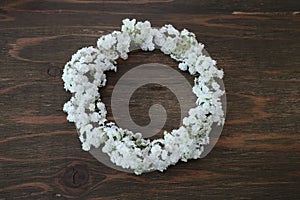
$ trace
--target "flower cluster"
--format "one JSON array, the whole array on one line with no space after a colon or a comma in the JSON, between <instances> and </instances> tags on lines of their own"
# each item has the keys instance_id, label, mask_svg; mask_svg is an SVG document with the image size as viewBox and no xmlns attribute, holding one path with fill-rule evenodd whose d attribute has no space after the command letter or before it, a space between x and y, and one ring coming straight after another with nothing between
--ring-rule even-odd
<instances>
[{"instance_id":1,"label":"flower cluster","mask_svg":"<svg viewBox=\"0 0 300 200\"><path fill-rule=\"evenodd\" d=\"M67 120L74 123L79 131L83 150L89 151L92 146L96 148L103 146L102 151L110 156L111 161L120 167L131 169L137 174L154 170L164 171L169 165L175 165L179 160L198 159L203 151L203 145L209 144L209 135L213 122L221 126L224 122L224 114L220 99L224 92L216 80L223 78L223 71L216 68L216 61L203 54L204 45L198 42L194 34L185 29L180 32L171 25L166 25L159 29L151 27L150 21L141 22L125 19L120 31L115 31L98 39L97 47L87 47L79 50L66 65L62 76L65 89L73 93L73 97L65 104L63 110L68 113ZM183 126L170 132L165 132L164 138L152 140L142 138L141 134L117 127L114 123L107 121L105 105L102 103L98 88L106 85L105 71L117 69L116 62L117 58L127 59L129 51L134 48L139 48L145 51L152 51L157 48L179 62L178 66L182 71L186 71L195 76L193 92L197 97L194 108L189 109L189 115L183 119Z\"/></svg>"}]
</instances>

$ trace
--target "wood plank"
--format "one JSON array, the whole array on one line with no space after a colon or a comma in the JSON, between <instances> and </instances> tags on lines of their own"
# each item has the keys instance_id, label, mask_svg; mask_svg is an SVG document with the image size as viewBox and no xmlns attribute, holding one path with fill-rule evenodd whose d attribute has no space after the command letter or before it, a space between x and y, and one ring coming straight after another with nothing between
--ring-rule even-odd
<instances>
[{"instance_id":1,"label":"wood plank","mask_svg":"<svg viewBox=\"0 0 300 200\"><path fill-rule=\"evenodd\" d=\"M18 1L12 0L0 1L0 156L0 199L196 199L300 199L300 173L300 53L300 2L295 0L275 1L270 0L236 1L195 1L163 0L119 1L47 0L43 1L31 0ZM205 158L184 163L180 162L163 173L153 172L137 176L110 169L93 158L89 153L82 151L76 130L73 124L67 122L61 106L70 98L70 94L64 91L61 76L63 66L76 50L84 46L95 46L98 37L120 28L121 20L128 17L143 20L150 20L153 25L159 27L169 22L179 29L186 28L195 33L199 41L205 43L210 55L218 61L218 66L224 69L225 75L224 81L227 94L227 118L221 137L212 152ZM176 67L176 63L167 57L156 51L152 53L139 51L131 54L127 61L119 63L118 73L108 73L109 81L107 87L102 90L105 102L109 106L111 92L114 85L121 76L131 68L139 64L155 61ZM168 90L150 87L146 92L158 102L168 99L174 105L177 101ZM138 124L146 124L149 119L141 114L140 109L146 112L149 105L136 103L130 108L132 116ZM166 109L170 115L164 128L170 129L178 127L178 106ZM141 93L137 93L134 99L144 101ZM113 117L108 106L109 117Z\"/></svg>"}]
</instances>

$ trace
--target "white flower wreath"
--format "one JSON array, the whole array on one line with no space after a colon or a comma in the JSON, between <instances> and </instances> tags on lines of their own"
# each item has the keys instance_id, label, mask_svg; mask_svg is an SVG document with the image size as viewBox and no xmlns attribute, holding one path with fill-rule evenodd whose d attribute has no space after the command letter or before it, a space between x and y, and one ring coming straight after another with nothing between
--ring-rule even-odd
<instances>
[{"instance_id":1,"label":"white flower wreath","mask_svg":"<svg viewBox=\"0 0 300 200\"><path fill-rule=\"evenodd\" d=\"M65 104L63 110L68 113L67 120L74 123L79 131L79 136L83 150L89 151L91 147L97 148L101 146L103 152L108 154L112 162L121 167L134 170L136 174L154 170L164 171L169 165L175 165L179 160L183 161L199 158L204 149L203 145L209 144L209 135L213 123L217 123L221 127L224 123L224 113L220 99L224 92L216 80L223 78L223 71L217 69L215 60L208 56L203 55L204 45L198 42L194 34L185 29L180 32L171 25L166 25L159 29L151 27L150 21L138 22L134 19L124 19L121 31L115 31L98 39L97 47L88 47L80 49L65 66L62 78L64 82L65 89L73 93L73 97ZM179 128L173 130L169 133L165 131L163 138L154 140L144 139L140 133L134 133L129 130L118 127L112 122L107 122L105 105L101 101L98 88L106 85L106 76L104 72L110 70L117 70L116 59L120 57L124 60L128 58L128 54L133 47L148 51L152 51L156 48L161 50L165 54L169 55L175 60L179 62L179 70L186 71L195 76L193 92L197 97L194 108L189 109L189 115L183 119L183 125Z\"/></svg>"}]
</instances>

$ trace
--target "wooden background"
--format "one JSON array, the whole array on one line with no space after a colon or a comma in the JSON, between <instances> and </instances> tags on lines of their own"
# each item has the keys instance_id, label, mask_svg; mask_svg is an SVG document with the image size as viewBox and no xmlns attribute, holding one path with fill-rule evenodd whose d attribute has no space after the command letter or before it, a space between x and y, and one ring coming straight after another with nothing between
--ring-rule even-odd
<instances>
[{"instance_id":1,"label":"wooden background","mask_svg":"<svg viewBox=\"0 0 300 200\"><path fill-rule=\"evenodd\" d=\"M300 2L295 0L225 0L221 1L201 0L180 1L162 0L97 1L93 0L0 0L0 7L0 161L0 199L255 199L300 199L300 52ZM226 122L221 137L212 152L205 158L184 163L179 163L163 173L153 172L138 176L113 170L103 165L86 152L82 151L74 125L66 121L62 106L70 96L63 88L61 73L64 65L75 51L84 46L95 45L98 37L111 31L120 29L121 20L126 17L152 21L153 26L159 27L169 22L179 29L186 28L195 33L199 41L204 42L212 57L218 61L218 66L226 71L224 81L227 93L228 107ZM159 61L175 66L174 62L159 53L136 52L132 54L128 61L120 63L120 70L117 74L109 73L109 85L104 89L105 101L109 103L109 96L114 83L126 70L128 66L155 61ZM167 130L178 125L177 106L166 108L170 114ZM145 107L140 108L131 106L132 116L141 124L145 124L148 118L138 117L141 111L146 112ZM164 95L172 96L165 88L151 88L145 89L153 97ZM171 100L176 105L176 99Z\"/></svg>"}]
</instances>

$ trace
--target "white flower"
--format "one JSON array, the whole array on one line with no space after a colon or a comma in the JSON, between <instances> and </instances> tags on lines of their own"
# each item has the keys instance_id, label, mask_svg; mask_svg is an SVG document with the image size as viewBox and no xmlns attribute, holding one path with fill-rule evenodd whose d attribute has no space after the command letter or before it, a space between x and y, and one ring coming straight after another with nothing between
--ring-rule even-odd
<instances>
[{"instance_id":1,"label":"white flower","mask_svg":"<svg viewBox=\"0 0 300 200\"><path fill-rule=\"evenodd\" d=\"M194 75L196 72L196 70L194 66L189 66L188 70L191 75Z\"/></svg>"},{"instance_id":2,"label":"white flower","mask_svg":"<svg viewBox=\"0 0 300 200\"><path fill-rule=\"evenodd\" d=\"M154 38L154 43L158 46L160 47L163 46L163 45L165 42L166 37L165 34L163 34L160 30L156 29L152 29L152 33Z\"/></svg>"},{"instance_id":3,"label":"white flower","mask_svg":"<svg viewBox=\"0 0 300 200\"><path fill-rule=\"evenodd\" d=\"M172 26L173 25L167 24L169 25L165 25L162 29L162 31L168 34L169 35L175 36L179 36L179 31Z\"/></svg>"},{"instance_id":4,"label":"white flower","mask_svg":"<svg viewBox=\"0 0 300 200\"><path fill-rule=\"evenodd\" d=\"M161 51L165 53L165 54L169 54L173 51L175 50L176 46L177 38L167 37L165 41L165 42L161 48Z\"/></svg>"},{"instance_id":5,"label":"white flower","mask_svg":"<svg viewBox=\"0 0 300 200\"><path fill-rule=\"evenodd\" d=\"M186 71L188 66L187 67L187 63L183 62L181 62L181 64L180 62L178 66L180 70L185 71Z\"/></svg>"},{"instance_id":6,"label":"white flower","mask_svg":"<svg viewBox=\"0 0 300 200\"><path fill-rule=\"evenodd\" d=\"M97 44L98 48L104 48L105 50L109 50L117 41L115 37L112 36L112 34L108 34L108 35L103 36L99 38Z\"/></svg>"},{"instance_id":7,"label":"white flower","mask_svg":"<svg viewBox=\"0 0 300 200\"><path fill-rule=\"evenodd\" d=\"M133 31L135 27L136 19L129 20L128 18L126 19L125 19L122 21L123 25L122 24L121 31L124 32L128 32Z\"/></svg>"},{"instance_id":8,"label":"white flower","mask_svg":"<svg viewBox=\"0 0 300 200\"><path fill-rule=\"evenodd\" d=\"M164 150L162 150L161 157L162 160L166 160L168 155L168 151Z\"/></svg>"},{"instance_id":9,"label":"white flower","mask_svg":"<svg viewBox=\"0 0 300 200\"><path fill-rule=\"evenodd\" d=\"M105 86L107 79L106 81L106 76L101 70L100 72L96 72L94 75L94 79L93 84L99 87Z\"/></svg>"},{"instance_id":10,"label":"white flower","mask_svg":"<svg viewBox=\"0 0 300 200\"><path fill-rule=\"evenodd\" d=\"M186 29L183 29L181 32L181 36L187 36L191 33Z\"/></svg>"},{"instance_id":11,"label":"white flower","mask_svg":"<svg viewBox=\"0 0 300 200\"><path fill-rule=\"evenodd\" d=\"M162 151L161 147L159 146L161 145L156 144L152 146L151 150L151 154L154 158L155 156L155 159L157 159L158 155L159 157Z\"/></svg>"},{"instance_id":12,"label":"white flower","mask_svg":"<svg viewBox=\"0 0 300 200\"><path fill-rule=\"evenodd\" d=\"M130 36L125 32L123 33L121 33L117 35L117 42L118 40L117 46L117 50L120 54L120 57L123 59L127 59L128 57L127 53L129 52L129 49L131 41Z\"/></svg>"},{"instance_id":13,"label":"white flower","mask_svg":"<svg viewBox=\"0 0 300 200\"><path fill-rule=\"evenodd\" d=\"M215 90L219 90L220 86L218 83L214 82L211 84L213 89Z\"/></svg>"},{"instance_id":14,"label":"white flower","mask_svg":"<svg viewBox=\"0 0 300 200\"><path fill-rule=\"evenodd\" d=\"M92 103L88 105L90 106L87 108L91 111L94 111L95 109L95 105L96 104Z\"/></svg>"},{"instance_id":15,"label":"white flower","mask_svg":"<svg viewBox=\"0 0 300 200\"><path fill-rule=\"evenodd\" d=\"M210 57L203 55L204 45L198 42L194 34L185 29L180 32L171 25L166 25L160 29L152 28L149 21L138 22L134 19L124 19L121 31L117 31L99 38L97 42L97 47L85 47L77 51L65 66L62 77L65 89L73 93L73 97L64 105L63 109L67 114L67 120L74 123L79 132L79 138L82 143L82 150L89 151L93 147L98 148L103 144L102 151L108 155L113 163L124 168L132 169L137 174L153 170L164 171L169 165L177 163L179 160L198 159L203 151L203 146L209 143L209 135L213 123L220 125L224 124L224 114L220 99L224 92L214 78L223 78L223 71L216 68L216 62ZM196 107L189 110L188 115L183 120L183 126L168 133L166 131L163 138L151 141L143 138L141 133L135 133L118 127L112 122L107 122L105 104L101 101L98 87L103 87L107 81L105 71L112 70L117 71L116 62L117 58L127 59L130 48L140 48L145 51L152 51L157 47L165 54L170 55L174 60L179 61L178 68L183 71L187 71L192 75L196 75L192 91L197 96Z\"/></svg>"},{"instance_id":16,"label":"white flower","mask_svg":"<svg viewBox=\"0 0 300 200\"><path fill-rule=\"evenodd\" d=\"M100 114L95 112L94 112L90 114L90 118L91 122L96 122L100 120L101 118Z\"/></svg>"}]
</instances>

